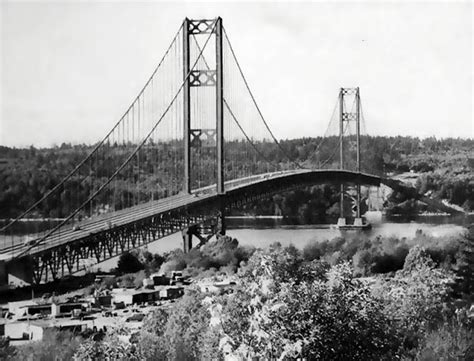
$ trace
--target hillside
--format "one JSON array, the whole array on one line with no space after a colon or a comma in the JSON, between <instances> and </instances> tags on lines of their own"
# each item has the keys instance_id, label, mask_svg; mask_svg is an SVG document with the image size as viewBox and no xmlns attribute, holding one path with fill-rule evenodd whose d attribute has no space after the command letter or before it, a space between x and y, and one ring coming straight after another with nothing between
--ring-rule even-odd
<instances>
[{"instance_id":1,"label":"hillside","mask_svg":"<svg viewBox=\"0 0 474 361\"><path fill-rule=\"evenodd\" d=\"M474 183L472 175L474 167L474 139L446 139L403 137L374 137L366 136L361 138L362 169L373 174L395 174L412 171L418 175L414 183L420 192L440 198L470 211L474 210ZM50 148L12 148L0 146L0 218L16 217L60 181L94 148L90 145L74 145L64 144ZM302 190L298 193L291 192L260 204L247 207L247 214L265 214L302 215L309 220L317 221L326 216L326 212L337 200L335 187L325 186ZM147 157L147 151L152 152L167 145L155 145L148 148L142 161L140 177L135 180L137 187L129 187L126 175L119 176L115 185L116 189L115 204L100 205L109 209L119 209L127 206L131 199L138 197L158 198L166 194L166 186L170 181L166 172L156 173L156 169L164 169L177 166L169 160L160 160L160 164L153 164L153 156ZM35 213L37 217L64 217L86 198L90 191L102 183L113 170L113 166L125 160L130 146L121 146L114 153L115 160L104 170L85 182L86 174L72 179L68 186ZM338 159L334 151L337 147L338 137L328 137L322 143L322 138L305 138L281 141L281 145L291 159L307 167L338 168ZM283 169L288 166L288 161L273 143L260 143L259 147L264 157ZM243 168L248 162L244 149L237 142L233 145L235 154L234 166ZM208 158L208 174L203 174L204 182L211 182L214 170ZM76 195L74 204L60 201L68 192ZM256 173L265 171L265 163L258 162L254 165ZM401 203L407 201L394 196L390 203ZM348 156L348 168L354 167L354 159ZM112 197L102 194L104 201ZM183 159L177 159L178 167ZM293 203L302 201L297 205Z\"/></svg>"}]
</instances>

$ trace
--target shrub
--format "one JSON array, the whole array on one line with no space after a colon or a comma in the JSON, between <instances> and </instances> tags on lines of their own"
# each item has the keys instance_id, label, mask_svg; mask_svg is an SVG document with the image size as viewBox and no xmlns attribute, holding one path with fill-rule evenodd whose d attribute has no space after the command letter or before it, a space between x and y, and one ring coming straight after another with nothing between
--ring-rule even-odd
<instances>
[{"instance_id":1,"label":"shrub","mask_svg":"<svg viewBox=\"0 0 474 361\"><path fill-rule=\"evenodd\" d=\"M117 271L122 274L129 273L133 273L138 271L144 268L144 266L140 261L136 255L130 252L124 252L119 258L117 265Z\"/></svg>"},{"instance_id":2,"label":"shrub","mask_svg":"<svg viewBox=\"0 0 474 361\"><path fill-rule=\"evenodd\" d=\"M312 261L318 259L323 256L326 252L326 248L328 243L328 241L319 242L315 241L311 241L310 243L307 243L303 249L303 257L305 261Z\"/></svg>"},{"instance_id":3,"label":"shrub","mask_svg":"<svg viewBox=\"0 0 474 361\"><path fill-rule=\"evenodd\" d=\"M71 359L79 347L83 340L80 336L76 336L72 333L68 331L59 331L47 329L44 333L41 341L37 342L33 342L18 348L17 354L15 359L22 360L45 360L43 361L67 360Z\"/></svg>"},{"instance_id":4,"label":"shrub","mask_svg":"<svg viewBox=\"0 0 474 361\"><path fill-rule=\"evenodd\" d=\"M440 360L474 360L474 332L465 325L452 321L426 333L416 350L416 359L421 361Z\"/></svg>"}]
</instances>

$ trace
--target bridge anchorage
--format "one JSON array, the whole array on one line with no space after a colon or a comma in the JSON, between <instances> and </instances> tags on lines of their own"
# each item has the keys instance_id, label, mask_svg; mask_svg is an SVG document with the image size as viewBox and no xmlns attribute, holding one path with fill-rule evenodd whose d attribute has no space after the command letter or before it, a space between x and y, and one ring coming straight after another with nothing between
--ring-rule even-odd
<instances>
[{"instance_id":1,"label":"bridge anchorage","mask_svg":"<svg viewBox=\"0 0 474 361\"><path fill-rule=\"evenodd\" d=\"M66 170L62 179L31 206L0 230L0 284L40 284L87 271L93 266L131 250L145 246L171 234L181 232L184 252L203 245L214 235L224 235L226 231L225 216L233 209L265 199L275 194L307 186L329 183L341 186L341 214L338 225L342 229L367 227L360 215L360 184L377 186L383 183L399 191L409 192L411 196L418 197L414 189L404 186L401 182L362 172L360 158L360 103L359 88L342 88L339 95L339 136L340 164L330 162L337 151L317 167L308 161L306 168L294 161L282 145L278 142L259 108L230 42L221 18L197 20L185 19L162 59L142 89L118 121L101 141L97 143L77 165ZM18 224L27 218L59 219L29 235L18 234ZM356 122L356 170L348 170L349 158L344 156L343 149L353 148L353 141L345 135L346 127ZM347 194L355 199L355 225L347 225L344 204ZM346 109L345 102L352 95L356 110ZM193 237L200 241L193 244Z\"/></svg>"}]
</instances>

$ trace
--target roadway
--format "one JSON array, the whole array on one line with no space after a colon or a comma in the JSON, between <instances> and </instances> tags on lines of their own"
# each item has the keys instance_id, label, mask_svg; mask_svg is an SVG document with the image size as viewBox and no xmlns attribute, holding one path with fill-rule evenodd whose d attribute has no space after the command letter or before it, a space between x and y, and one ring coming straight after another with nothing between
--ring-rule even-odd
<instances>
[{"instance_id":1,"label":"roadway","mask_svg":"<svg viewBox=\"0 0 474 361\"><path fill-rule=\"evenodd\" d=\"M146 218L187 206L191 206L203 200L212 198L217 196L215 185L205 187L195 190L190 194L181 193L163 199L152 201L121 210L100 215L93 218L71 224L66 224L50 235L46 239L42 239L46 233L36 238L29 238L26 242L19 240L0 249L0 260L9 260L25 253L32 254L39 252L65 244L78 241L100 232L136 222ZM267 173L225 182L225 187L226 191L232 190L278 178L296 174L313 172L315 171L303 169L304 170L293 170Z\"/></svg>"},{"instance_id":2,"label":"roadway","mask_svg":"<svg viewBox=\"0 0 474 361\"><path fill-rule=\"evenodd\" d=\"M19 240L0 249L0 261L7 261L25 254L36 254L52 248L86 239L92 235L134 223L148 218L184 207L192 207L203 201L217 197L216 186L212 185L194 190L191 194L181 193L162 199L148 202L128 208L104 214L72 224L68 222L53 232L45 239L46 232L36 238L29 238L26 242ZM356 178L362 184L376 185L383 183L395 190L405 192L409 195L451 212L457 212L436 200L429 200L425 196L416 194L416 189L405 184L398 180L383 178L373 175L342 170L322 170L300 169L267 173L247 177L225 182L226 193L237 191L262 183L257 190L264 189L264 183L269 183L279 178L287 180L295 184L315 184L327 182L350 182Z\"/></svg>"}]
</instances>

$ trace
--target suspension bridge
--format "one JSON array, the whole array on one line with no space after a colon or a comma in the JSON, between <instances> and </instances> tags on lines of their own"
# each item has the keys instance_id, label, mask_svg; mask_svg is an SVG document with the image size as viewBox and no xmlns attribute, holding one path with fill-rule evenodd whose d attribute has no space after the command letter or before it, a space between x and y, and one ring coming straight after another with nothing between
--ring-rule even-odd
<instances>
[{"instance_id":1,"label":"suspension bridge","mask_svg":"<svg viewBox=\"0 0 474 361\"><path fill-rule=\"evenodd\" d=\"M414 189L372 172L360 155L362 113L359 88L341 88L326 134L314 151L314 159L303 164L296 162L282 143L277 140L258 106L220 18L208 20L185 19L155 70L123 115L112 128L75 167L65 171L64 178L27 209L1 229L2 241L0 245L0 284L16 281L36 284L55 280L84 270L86 260L99 263L177 232L182 232L185 252L204 243L214 234L225 234L225 215L232 208L267 198L276 193L310 185L332 183L341 185L341 227L346 223L343 207L346 186L351 183L357 190L356 205L360 204L360 184L378 186L384 184L419 198ZM24 218L49 218L53 216L59 220L30 236L19 236L14 232L18 223ZM329 138L331 125L337 125L337 146L323 152L325 140ZM356 206L355 220L361 224L360 206ZM355 124L354 135L350 130ZM53 208L59 211L51 215ZM193 237L198 241L193 246Z\"/></svg>"}]
</instances>

